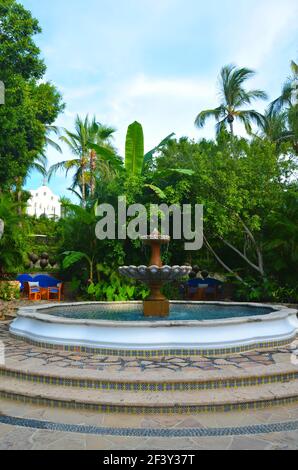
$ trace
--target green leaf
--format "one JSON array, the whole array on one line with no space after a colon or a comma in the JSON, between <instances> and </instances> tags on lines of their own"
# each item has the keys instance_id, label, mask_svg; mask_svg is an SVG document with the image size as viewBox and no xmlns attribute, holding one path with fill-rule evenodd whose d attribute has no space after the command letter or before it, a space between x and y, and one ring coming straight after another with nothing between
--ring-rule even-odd
<instances>
[{"instance_id":1,"label":"green leaf","mask_svg":"<svg viewBox=\"0 0 298 470\"><path fill-rule=\"evenodd\" d=\"M83 259L85 259L89 261L89 258L85 253L73 251L69 251L62 254L66 256L64 259L62 264L63 268L63 269L67 269L74 264Z\"/></svg>"},{"instance_id":2,"label":"green leaf","mask_svg":"<svg viewBox=\"0 0 298 470\"><path fill-rule=\"evenodd\" d=\"M130 175L140 175L142 172L144 160L144 138L142 126L139 122L133 122L128 128L126 139L125 152L125 167L127 171Z\"/></svg>"},{"instance_id":3,"label":"green leaf","mask_svg":"<svg viewBox=\"0 0 298 470\"><path fill-rule=\"evenodd\" d=\"M156 193L159 198L164 199L166 198L166 196L164 192L158 187L154 185L150 184L145 184L144 186L149 188Z\"/></svg>"},{"instance_id":4,"label":"green leaf","mask_svg":"<svg viewBox=\"0 0 298 470\"><path fill-rule=\"evenodd\" d=\"M159 151L171 140L174 135L175 137L175 133L172 133L169 135L164 139L154 148L145 154L144 159L145 163L148 163L153 157L155 153Z\"/></svg>"},{"instance_id":5,"label":"green leaf","mask_svg":"<svg viewBox=\"0 0 298 470\"><path fill-rule=\"evenodd\" d=\"M192 170L188 169L169 169L168 171L174 172L180 174L191 176L192 176L196 173Z\"/></svg>"}]
</instances>

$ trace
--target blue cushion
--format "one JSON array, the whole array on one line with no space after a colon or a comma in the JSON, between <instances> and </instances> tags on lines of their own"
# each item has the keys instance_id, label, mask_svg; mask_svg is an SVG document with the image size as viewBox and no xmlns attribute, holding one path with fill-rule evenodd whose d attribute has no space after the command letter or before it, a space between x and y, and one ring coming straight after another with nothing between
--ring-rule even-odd
<instances>
[{"instance_id":1,"label":"blue cushion","mask_svg":"<svg viewBox=\"0 0 298 470\"><path fill-rule=\"evenodd\" d=\"M24 286L25 282L34 282L33 279L33 277L27 274L24 274L17 276L16 280L20 282L21 284L21 291L25 290L24 289Z\"/></svg>"}]
</instances>

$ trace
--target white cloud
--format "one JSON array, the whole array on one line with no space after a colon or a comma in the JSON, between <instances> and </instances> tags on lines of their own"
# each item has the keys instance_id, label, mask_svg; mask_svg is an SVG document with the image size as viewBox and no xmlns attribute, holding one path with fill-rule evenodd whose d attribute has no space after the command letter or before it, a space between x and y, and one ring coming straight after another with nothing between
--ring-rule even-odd
<instances>
[{"instance_id":1,"label":"white cloud","mask_svg":"<svg viewBox=\"0 0 298 470\"><path fill-rule=\"evenodd\" d=\"M216 83L211 84L198 78L163 78L148 76L141 74L114 89L106 104L108 122L114 123L119 130L116 137L116 142L123 154L126 127L136 119L143 124L145 136L145 143L147 148L151 148L168 134L174 131L178 136L187 135L194 138L197 134L194 125L196 114L207 106L215 106L217 102L216 89Z\"/></svg>"},{"instance_id":2,"label":"white cloud","mask_svg":"<svg viewBox=\"0 0 298 470\"><path fill-rule=\"evenodd\" d=\"M147 76L143 74L135 78L127 88L126 92L127 96L136 97L154 95L168 95L172 97L184 97L186 98L193 97L191 98L208 96L212 95L212 88L209 81L202 81L199 77L191 79L186 77L184 78L159 78Z\"/></svg>"},{"instance_id":3,"label":"white cloud","mask_svg":"<svg viewBox=\"0 0 298 470\"><path fill-rule=\"evenodd\" d=\"M298 3L291 0L262 0L251 10L251 14L248 18L244 28L243 25L236 26L232 33L237 40L235 44L234 62L243 65L247 65L256 69L260 69L263 63L274 56L274 49L280 49L281 43L297 32Z\"/></svg>"}]
</instances>

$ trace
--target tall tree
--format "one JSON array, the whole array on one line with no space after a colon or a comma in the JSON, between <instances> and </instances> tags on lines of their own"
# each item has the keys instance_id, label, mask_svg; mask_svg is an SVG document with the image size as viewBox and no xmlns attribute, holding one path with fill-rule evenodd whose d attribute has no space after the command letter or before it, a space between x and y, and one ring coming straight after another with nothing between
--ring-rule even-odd
<instances>
[{"instance_id":1,"label":"tall tree","mask_svg":"<svg viewBox=\"0 0 298 470\"><path fill-rule=\"evenodd\" d=\"M274 112L278 112L282 110L287 109L297 104L298 98L298 65L292 60L290 65L291 69L291 76L287 78L286 82L283 85L281 95L272 102L270 103L269 110L270 113Z\"/></svg>"},{"instance_id":2,"label":"tall tree","mask_svg":"<svg viewBox=\"0 0 298 470\"><path fill-rule=\"evenodd\" d=\"M0 189L13 189L18 181L24 179L31 164L44 150L46 143L46 126L51 125L63 107L60 94L52 84L42 81L46 70L45 64L40 57L40 51L34 41L34 36L42 31L38 23L25 8L14 0L1 0L0 5L0 79L5 83L5 105L0 105Z\"/></svg>"},{"instance_id":3,"label":"tall tree","mask_svg":"<svg viewBox=\"0 0 298 470\"><path fill-rule=\"evenodd\" d=\"M262 120L262 115L253 109L244 109L253 101L257 99L267 99L267 95L264 91L256 89L247 91L244 87L244 83L255 75L254 71L247 68L238 68L233 65L226 65L221 69L219 80L220 96L221 100L220 104L217 108L205 110L200 112L195 120L195 124L198 128L202 128L208 118L214 118L217 122L216 129L217 133L229 126L232 135L234 132L234 122L236 118L244 125L247 132L252 133L251 123L261 124Z\"/></svg>"},{"instance_id":4,"label":"tall tree","mask_svg":"<svg viewBox=\"0 0 298 470\"><path fill-rule=\"evenodd\" d=\"M279 143L283 141L287 133L287 116L285 112L279 111L272 111L266 110L262 120L259 125L259 128L261 132L260 135L262 138L266 138L272 142Z\"/></svg>"},{"instance_id":5,"label":"tall tree","mask_svg":"<svg viewBox=\"0 0 298 470\"><path fill-rule=\"evenodd\" d=\"M59 170L65 170L67 175L69 171L75 171L73 182L71 189L75 191L78 187L81 193L80 197L83 205L85 205L88 193L87 189L90 188L90 180L91 182L91 192L94 192L94 174L96 167L96 159L98 155L108 158L114 155L111 146L110 139L115 130L101 124L96 121L95 116L91 121L88 115L83 119L79 116L76 117L75 124L75 128L74 132L64 129L65 134L59 138L67 145L73 154L75 158L68 160L59 162L50 168L49 173L50 178Z\"/></svg>"},{"instance_id":6,"label":"tall tree","mask_svg":"<svg viewBox=\"0 0 298 470\"><path fill-rule=\"evenodd\" d=\"M281 140L291 142L295 152L298 153L298 65L293 60L291 63L291 74L283 85L281 95L269 105L269 117L281 113L286 117L287 127L285 131L281 136Z\"/></svg>"}]
</instances>

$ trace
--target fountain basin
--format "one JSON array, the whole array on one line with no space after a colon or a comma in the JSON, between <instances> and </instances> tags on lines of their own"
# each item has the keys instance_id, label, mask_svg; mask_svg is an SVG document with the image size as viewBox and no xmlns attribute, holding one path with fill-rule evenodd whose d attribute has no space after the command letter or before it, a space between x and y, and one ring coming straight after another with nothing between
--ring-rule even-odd
<instances>
[{"instance_id":1,"label":"fountain basin","mask_svg":"<svg viewBox=\"0 0 298 470\"><path fill-rule=\"evenodd\" d=\"M142 317L142 302L84 302L78 303L43 305L21 308L10 327L10 334L44 347L52 347L97 352L101 354L137 356L141 357L167 355L199 355L204 354L213 355L245 351L257 348L271 348L291 343L296 337L298 330L297 310L279 306L271 306L251 303L203 302L171 302L170 317L163 319ZM135 320L129 320L133 312ZM210 312L206 317L206 308Z\"/></svg>"}]
</instances>

